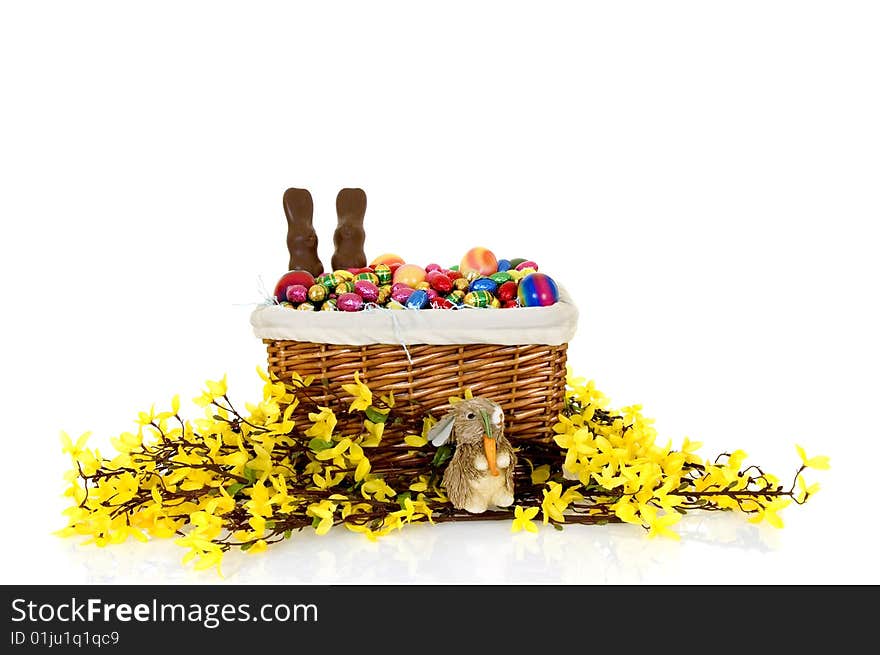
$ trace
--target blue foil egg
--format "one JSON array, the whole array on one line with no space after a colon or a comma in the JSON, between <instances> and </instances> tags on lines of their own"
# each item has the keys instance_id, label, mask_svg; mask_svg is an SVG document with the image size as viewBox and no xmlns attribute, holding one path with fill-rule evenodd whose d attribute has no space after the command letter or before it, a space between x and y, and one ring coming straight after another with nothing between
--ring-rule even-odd
<instances>
[{"instance_id":1,"label":"blue foil egg","mask_svg":"<svg viewBox=\"0 0 880 655\"><path fill-rule=\"evenodd\" d=\"M511 262L506 259L499 259L497 265L497 272L503 272L508 271L511 267Z\"/></svg>"},{"instance_id":2,"label":"blue foil egg","mask_svg":"<svg viewBox=\"0 0 880 655\"><path fill-rule=\"evenodd\" d=\"M422 309L428 307L429 303L429 298L426 290L416 290L406 299L405 303L406 309Z\"/></svg>"},{"instance_id":3,"label":"blue foil egg","mask_svg":"<svg viewBox=\"0 0 880 655\"><path fill-rule=\"evenodd\" d=\"M498 283L493 279L486 277L481 277L472 281L469 287L469 291L486 291L493 294L497 291Z\"/></svg>"}]
</instances>

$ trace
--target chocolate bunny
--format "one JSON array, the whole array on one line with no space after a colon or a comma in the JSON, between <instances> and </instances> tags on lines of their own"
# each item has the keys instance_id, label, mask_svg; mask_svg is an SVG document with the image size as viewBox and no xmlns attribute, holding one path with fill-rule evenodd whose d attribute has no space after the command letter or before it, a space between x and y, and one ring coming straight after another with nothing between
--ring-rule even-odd
<instances>
[{"instance_id":1,"label":"chocolate bunny","mask_svg":"<svg viewBox=\"0 0 880 655\"><path fill-rule=\"evenodd\" d=\"M336 203L338 222L334 235L334 242L335 250L331 260L333 270L352 268L361 268L366 266L367 261L364 249L365 234L363 224L367 201L365 192L359 188L343 188L338 193Z\"/></svg>"},{"instance_id":2,"label":"chocolate bunny","mask_svg":"<svg viewBox=\"0 0 880 655\"><path fill-rule=\"evenodd\" d=\"M290 257L288 266L288 270L305 270L316 276L323 273L323 266L317 254L318 239L312 223L313 217L313 202L311 194L307 189L288 188L283 195L283 205L288 224L287 245Z\"/></svg>"}]
</instances>

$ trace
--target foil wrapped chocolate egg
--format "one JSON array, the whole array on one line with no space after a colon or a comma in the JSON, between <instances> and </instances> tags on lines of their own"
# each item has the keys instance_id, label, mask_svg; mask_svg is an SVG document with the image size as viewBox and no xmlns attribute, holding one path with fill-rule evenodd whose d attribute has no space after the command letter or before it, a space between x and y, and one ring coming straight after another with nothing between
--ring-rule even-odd
<instances>
[{"instance_id":1,"label":"foil wrapped chocolate egg","mask_svg":"<svg viewBox=\"0 0 880 655\"><path fill-rule=\"evenodd\" d=\"M502 308L514 308L518 307L518 302L514 299L512 300L503 301L502 306Z\"/></svg>"},{"instance_id":2,"label":"foil wrapped chocolate egg","mask_svg":"<svg viewBox=\"0 0 880 655\"><path fill-rule=\"evenodd\" d=\"M419 289L412 292L406 300L404 304L407 309L422 309L428 306L429 302L428 295L426 290Z\"/></svg>"},{"instance_id":3,"label":"foil wrapped chocolate egg","mask_svg":"<svg viewBox=\"0 0 880 655\"><path fill-rule=\"evenodd\" d=\"M452 283L455 290L465 291L466 292L470 286L470 282L464 277L456 278Z\"/></svg>"},{"instance_id":4,"label":"foil wrapped chocolate egg","mask_svg":"<svg viewBox=\"0 0 880 655\"><path fill-rule=\"evenodd\" d=\"M510 269L507 270L515 269L520 264L528 260L521 258L515 258L511 260L510 261Z\"/></svg>"},{"instance_id":5,"label":"foil wrapped chocolate egg","mask_svg":"<svg viewBox=\"0 0 880 655\"><path fill-rule=\"evenodd\" d=\"M336 311L337 309L336 300L330 299L323 302L320 308L321 311Z\"/></svg>"},{"instance_id":6,"label":"foil wrapped chocolate egg","mask_svg":"<svg viewBox=\"0 0 880 655\"><path fill-rule=\"evenodd\" d=\"M445 298L439 296L430 301L430 307L434 309L452 309L456 306L452 302Z\"/></svg>"},{"instance_id":7,"label":"foil wrapped chocolate egg","mask_svg":"<svg viewBox=\"0 0 880 655\"><path fill-rule=\"evenodd\" d=\"M392 280L392 274L391 270L389 266L385 264L378 264L374 269L374 273L378 279L378 285L382 286L383 285L391 284Z\"/></svg>"},{"instance_id":8,"label":"foil wrapped chocolate egg","mask_svg":"<svg viewBox=\"0 0 880 655\"><path fill-rule=\"evenodd\" d=\"M405 285L395 285L392 289L391 298L395 301L401 304L405 304L407 300L415 291L414 289Z\"/></svg>"},{"instance_id":9,"label":"foil wrapped chocolate egg","mask_svg":"<svg viewBox=\"0 0 880 655\"><path fill-rule=\"evenodd\" d=\"M488 277L480 277L471 282L469 286L469 291L486 291L493 294L497 291L498 285L495 281Z\"/></svg>"},{"instance_id":10,"label":"foil wrapped chocolate egg","mask_svg":"<svg viewBox=\"0 0 880 655\"><path fill-rule=\"evenodd\" d=\"M327 287L322 284L314 284L308 290L308 299L315 303L319 303L325 300L329 293Z\"/></svg>"},{"instance_id":11,"label":"foil wrapped chocolate egg","mask_svg":"<svg viewBox=\"0 0 880 655\"><path fill-rule=\"evenodd\" d=\"M429 301L429 303L439 296L438 292L432 288L429 288L425 290Z\"/></svg>"},{"instance_id":12,"label":"foil wrapped chocolate egg","mask_svg":"<svg viewBox=\"0 0 880 655\"><path fill-rule=\"evenodd\" d=\"M521 262L515 266L516 270L523 271L526 269L534 269L534 271L538 271L538 266L535 262L530 260L525 261Z\"/></svg>"},{"instance_id":13,"label":"foil wrapped chocolate egg","mask_svg":"<svg viewBox=\"0 0 880 655\"><path fill-rule=\"evenodd\" d=\"M417 290L426 290L430 288L430 284L425 280L415 284L413 288Z\"/></svg>"},{"instance_id":14,"label":"foil wrapped chocolate egg","mask_svg":"<svg viewBox=\"0 0 880 655\"><path fill-rule=\"evenodd\" d=\"M460 290L454 290L448 294L445 298L454 304L459 305L463 304L466 295L464 291Z\"/></svg>"},{"instance_id":15,"label":"foil wrapped chocolate egg","mask_svg":"<svg viewBox=\"0 0 880 655\"><path fill-rule=\"evenodd\" d=\"M354 275L351 271L343 269L333 271L333 275L340 281L348 281L353 279Z\"/></svg>"},{"instance_id":16,"label":"foil wrapped chocolate egg","mask_svg":"<svg viewBox=\"0 0 880 655\"><path fill-rule=\"evenodd\" d=\"M363 272L354 276L354 281L363 280L368 281L377 286L378 286L380 282L378 277L375 273L371 272Z\"/></svg>"},{"instance_id":17,"label":"foil wrapped chocolate egg","mask_svg":"<svg viewBox=\"0 0 880 655\"><path fill-rule=\"evenodd\" d=\"M365 302L377 302L379 295L379 287L371 281L364 279L356 279L354 283L354 292L358 294L363 300Z\"/></svg>"},{"instance_id":18,"label":"foil wrapped chocolate egg","mask_svg":"<svg viewBox=\"0 0 880 655\"><path fill-rule=\"evenodd\" d=\"M350 293L355 291L355 283L351 280L347 280L341 282L336 286L334 290L337 295L340 295L346 293Z\"/></svg>"},{"instance_id":19,"label":"foil wrapped chocolate egg","mask_svg":"<svg viewBox=\"0 0 880 655\"><path fill-rule=\"evenodd\" d=\"M312 303L308 302L304 302L296 306L296 309L302 311L315 311L315 307Z\"/></svg>"},{"instance_id":20,"label":"foil wrapped chocolate egg","mask_svg":"<svg viewBox=\"0 0 880 655\"><path fill-rule=\"evenodd\" d=\"M464 298L464 304L471 307L484 308L489 306L494 298L494 297L489 291L473 291L466 294Z\"/></svg>"},{"instance_id":21,"label":"foil wrapped chocolate egg","mask_svg":"<svg viewBox=\"0 0 880 655\"><path fill-rule=\"evenodd\" d=\"M512 279L508 272L499 272L492 274L489 278L496 282L499 285L503 284L508 281Z\"/></svg>"},{"instance_id":22,"label":"foil wrapped chocolate egg","mask_svg":"<svg viewBox=\"0 0 880 655\"><path fill-rule=\"evenodd\" d=\"M384 285L379 287L378 296L376 302L381 305L386 304L391 298L391 293L392 293L390 285Z\"/></svg>"},{"instance_id":23,"label":"foil wrapped chocolate egg","mask_svg":"<svg viewBox=\"0 0 880 655\"><path fill-rule=\"evenodd\" d=\"M361 311L363 305L363 299L358 294L351 292L341 294L336 300L336 308L342 311L351 312Z\"/></svg>"},{"instance_id":24,"label":"foil wrapped chocolate egg","mask_svg":"<svg viewBox=\"0 0 880 655\"><path fill-rule=\"evenodd\" d=\"M503 303L515 299L517 294L517 283L513 281L509 281L502 284L498 289L497 296Z\"/></svg>"},{"instance_id":25,"label":"foil wrapped chocolate egg","mask_svg":"<svg viewBox=\"0 0 880 655\"><path fill-rule=\"evenodd\" d=\"M506 259L498 259L498 272L505 272L511 268L511 262Z\"/></svg>"},{"instance_id":26,"label":"foil wrapped chocolate egg","mask_svg":"<svg viewBox=\"0 0 880 655\"><path fill-rule=\"evenodd\" d=\"M286 300L292 303L300 303L308 300L308 288L301 284L293 284L295 285L288 286L286 290Z\"/></svg>"},{"instance_id":27,"label":"foil wrapped chocolate egg","mask_svg":"<svg viewBox=\"0 0 880 655\"><path fill-rule=\"evenodd\" d=\"M426 273L429 273L433 271L437 271L441 270L441 268L438 264L434 263L429 263L425 268Z\"/></svg>"},{"instance_id":28,"label":"foil wrapped chocolate egg","mask_svg":"<svg viewBox=\"0 0 880 655\"><path fill-rule=\"evenodd\" d=\"M445 274L440 271L432 271L427 274L426 280L433 289L440 293L447 293L453 289L453 281Z\"/></svg>"}]
</instances>

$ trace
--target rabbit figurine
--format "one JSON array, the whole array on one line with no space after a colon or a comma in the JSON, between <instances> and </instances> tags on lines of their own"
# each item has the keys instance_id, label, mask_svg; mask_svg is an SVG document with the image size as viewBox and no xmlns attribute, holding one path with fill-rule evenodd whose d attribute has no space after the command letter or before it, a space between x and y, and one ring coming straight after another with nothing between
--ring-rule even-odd
<instances>
[{"instance_id":1,"label":"rabbit figurine","mask_svg":"<svg viewBox=\"0 0 880 655\"><path fill-rule=\"evenodd\" d=\"M485 398L476 397L458 402L429 432L429 438L436 447L451 439L456 443L456 450L445 471L442 483L453 506L471 513L482 513L491 506L506 507L514 503L514 470L516 458L513 448L503 433L504 419L502 408L495 402Z\"/></svg>"}]
</instances>

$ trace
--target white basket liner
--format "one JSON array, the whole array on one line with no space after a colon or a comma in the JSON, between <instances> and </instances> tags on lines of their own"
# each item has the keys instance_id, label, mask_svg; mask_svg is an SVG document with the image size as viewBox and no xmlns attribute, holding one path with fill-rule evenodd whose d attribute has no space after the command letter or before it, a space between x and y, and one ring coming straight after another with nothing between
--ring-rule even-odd
<instances>
[{"instance_id":1,"label":"white basket liner","mask_svg":"<svg viewBox=\"0 0 880 655\"><path fill-rule=\"evenodd\" d=\"M489 309L463 308L455 310L393 310L378 308L355 312L305 312L273 304L260 305L252 312L251 321L256 336L262 339L283 340L357 346L374 344L401 345L429 344L435 345L489 344L512 345L559 345L570 342L576 330L578 311L565 290L560 287L560 301L551 306L508 309Z\"/></svg>"}]
</instances>

